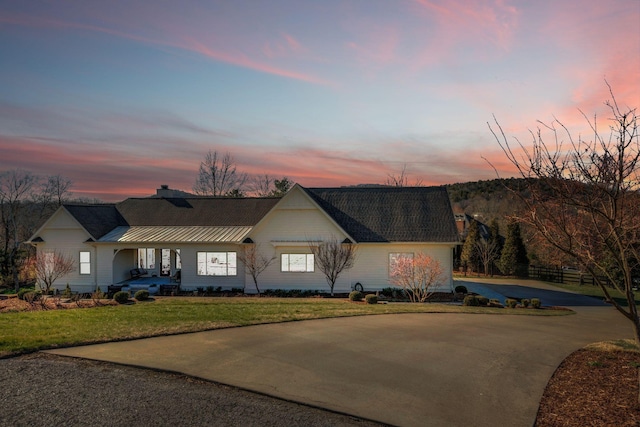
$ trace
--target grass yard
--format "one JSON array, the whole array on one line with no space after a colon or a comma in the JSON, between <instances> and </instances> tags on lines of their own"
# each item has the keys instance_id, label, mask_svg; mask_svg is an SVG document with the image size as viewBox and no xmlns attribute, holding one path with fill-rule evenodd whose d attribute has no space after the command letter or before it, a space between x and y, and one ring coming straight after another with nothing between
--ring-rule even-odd
<instances>
[{"instance_id":1,"label":"grass yard","mask_svg":"<svg viewBox=\"0 0 640 427\"><path fill-rule=\"evenodd\" d=\"M456 306L444 304L412 304L408 303L371 305L362 303L354 303L344 299L300 298L246 298L160 297L152 301L128 305L60 310L53 310L0 313L0 357L52 348L111 341L256 324L347 316L400 313L467 313L533 315L565 315L573 312L556 310L506 309Z\"/></svg>"},{"instance_id":2,"label":"grass yard","mask_svg":"<svg viewBox=\"0 0 640 427\"><path fill-rule=\"evenodd\" d=\"M588 296L597 297L603 299L605 298L604 294L601 288L598 286L591 285L565 284L546 282L563 290L574 292ZM627 301L624 294L613 288L609 288L609 292L612 298L623 306L628 306ZM640 292L636 291L634 294L636 305L640 305Z\"/></svg>"}]
</instances>

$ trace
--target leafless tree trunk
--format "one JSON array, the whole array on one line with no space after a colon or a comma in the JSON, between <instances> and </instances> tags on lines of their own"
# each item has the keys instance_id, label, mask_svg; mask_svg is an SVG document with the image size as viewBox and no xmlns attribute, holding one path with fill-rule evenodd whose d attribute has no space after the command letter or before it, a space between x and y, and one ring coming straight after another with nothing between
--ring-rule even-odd
<instances>
[{"instance_id":1,"label":"leafless tree trunk","mask_svg":"<svg viewBox=\"0 0 640 427\"><path fill-rule=\"evenodd\" d=\"M193 188L194 192L199 195L224 196L241 196L245 190L245 186L248 178L246 173L238 172L235 162L230 153L220 156L217 151L210 151L205 155L205 160L201 162L197 178Z\"/></svg>"},{"instance_id":2,"label":"leafless tree trunk","mask_svg":"<svg viewBox=\"0 0 640 427\"><path fill-rule=\"evenodd\" d=\"M485 239L481 238L476 243L476 247L479 259L483 265L484 272L485 276L489 276L489 269L492 263L496 261L499 254L499 249L497 241L489 241Z\"/></svg>"},{"instance_id":3,"label":"leafless tree trunk","mask_svg":"<svg viewBox=\"0 0 640 427\"><path fill-rule=\"evenodd\" d=\"M56 251L51 252L39 252L36 257L35 264L35 272L37 280L45 294L49 293L55 281L60 278L76 270L74 258L70 255Z\"/></svg>"},{"instance_id":4,"label":"leafless tree trunk","mask_svg":"<svg viewBox=\"0 0 640 427\"><path fill-rule=\"evenodd\" d=\"M408 165L404 164L400 173L396 174L388 174L384 185L388 186L397 187L406 187L410 186L419 187L423 185L422 179L416 179L413 184L409 184L409 178L407 170L407 166Z\"/></svg>"},{"instance_id":5,"label":"leafless tree trunk","mask_svg":"<svg viewBox=\"0 0 640 427\"><path fill-rule=\"evenodd\" d=\"M242 249L237 256L239 260L243 263L251 275L259 296L260 294L260 290L258 286L258 276L272 264L276 260L276 256L269 257L265 256L260 250L259 245L253 244L247 244Z\"/></svg>"},{"instance_id":6,"label":"leafless tree trunk","mask_svg":"<svg viewBox=\"0 0 640 427\"><path fill-rule=\"evenodd\" d=\"M11 170L0 175L0 209L2 212L2 223L4 234L4 249L6 261L17 292L19 288L19 273L16 262L22 240L21 229L21 222L23 218L23 211L25 200L39 181L36 176L26 171L20 170Z\"/></svg>"},{"instance_id":7,"label":"leafless tree trunk","mask_svg":"<svg viewBox=\"0 0 640 427\"><path fill-rule=\"evenodd\" d=\"M334 287L337 280L341 273L345 270L352 268L355 262L357 250L354 244L350 243L339 243L335 237L331 239L317 244L313 242L308 242L310 249L314 255L315 263L325 276L330 288L331 297L334 295Z\"/></svg>"},{"instance_id":8,"label":"leafless tree trunk","mask_svg":"<svg viewBox=\"0 0 640 427\"><path fill-rule=\"evenodd\" d=\"M23 241L29 238L45 217L51 214L68 196L71 182L59 175L45 178L45 184L41 185L44 179L27 171L16 169L0 174L0 212L2 248L5 257L2 274L11 276L17 292L19 285L19 260Z\"/></svg>"},{"instance_id":9,"label":"leafless tree trunk","mask_svg":"<svg viewBox=\"0 0 640 427\"><path fill-rule=\"evenodd\" d=\"M266 174L256 176L251 180L250 187L250 192L254 195L258 197L265 197L270 196L273 190L274 178L269 175L270 174Z\"/></svg>"},{"instance_id":10,"label":"leafless tree trunk","mask_svg":"<svg viewBox=\"0 0 640 427\"><path fill-rule=\"evenodd\" d=\"M575 260L594 277L608 299L616 309L633 323L636 341L640 344L640 322L633 292L633 274L640 274L640 195L638 191L640 183L640 147L636 109L620 110L610 87L611 99L606 103L612 114L609 137L604 135L598 130L596 119L591 120L583 114L593 134L592 140L574 140L566 127L557 120L549 125L541 124L536 133L531 131L532 147L526 147L516 139L521 152L515 152L497 121L491 130L508 158L528 184L528 193L519 195L527 209L516 218L535 229L539 236ZM626 296L627 306L623 306L610 296L609 283ZM545 142L544 132L551 133L551 143ZM563 143L562 137L567 138L568 143Z\"/></svg>"}]
</instances>

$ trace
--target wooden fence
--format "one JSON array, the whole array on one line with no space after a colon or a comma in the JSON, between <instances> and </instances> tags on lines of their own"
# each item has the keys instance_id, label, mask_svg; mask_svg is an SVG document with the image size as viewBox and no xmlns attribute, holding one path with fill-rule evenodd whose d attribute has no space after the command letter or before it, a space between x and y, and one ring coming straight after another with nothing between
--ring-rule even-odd
<instances>
[{"instance_id":1,"label":"wooden fence","mask_svg":"<svg viewBox=\"0 0 640 427\"><path fill-rule=\"evenodd\" d=\"M581 285L590 285L595 286L597 285L594 278L591 274L573 269L566 269L554 267L546 267L530 266L528 271L530 279L531 278L557 283ZM603 278L608 286L610 285L609 281L605 278Z\"/></svg>"}]
</instances>

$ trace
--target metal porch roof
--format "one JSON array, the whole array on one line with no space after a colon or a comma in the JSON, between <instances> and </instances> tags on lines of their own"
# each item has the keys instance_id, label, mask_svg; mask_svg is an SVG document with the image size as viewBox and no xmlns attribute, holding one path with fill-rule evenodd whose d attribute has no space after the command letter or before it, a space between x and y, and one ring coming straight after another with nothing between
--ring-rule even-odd
<instances>
[{"instance_id":1,"label":"metal porch roof","mask_svg":"<svg viewBox=\"0 0 640 427\"><path fill-rule=\"evenodd\" d=\"M99 239L98 242L110 242L114 243L118 242L141 243L205 243L216 242L220 243L229 242L240 242L244 240L253 227L250 226L119 226Z\"/></svg>"}]
</instances>

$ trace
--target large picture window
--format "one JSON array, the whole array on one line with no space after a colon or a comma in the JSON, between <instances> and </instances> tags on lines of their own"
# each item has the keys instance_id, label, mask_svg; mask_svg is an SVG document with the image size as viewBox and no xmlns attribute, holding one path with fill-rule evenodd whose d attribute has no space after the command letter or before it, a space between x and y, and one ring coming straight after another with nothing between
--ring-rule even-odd
<instances>
[{"instance_id":1,"label":"large picture window","mask_svg":"<svg viewBox=\"0 0 640 427\"><path fill-rule=\"evenodd\" d=\"M281 272L314 272L314 254L281 254Z\"/></svg>"},{"instance_id":2,"label":"large picture window","mask_svg":"<svg viewBox=\"0 0 640 427\"><path fill-rule=\"evenodd\" d=\"M197 252L197 274L200 275L223 276L233 276L237 275L237 261L236 252Z\"/></svg>"},{"instance_id":3,"label":"large picture window","mask_svg":"<svg viewBox=\"0 0 640 427\"><path fill-rule=\"evenodd\" d=\"M82 275L87 275L91 274L91 253L88 251L80 251L79 256L79 273Z\"/></svg>"}]
</instances>

